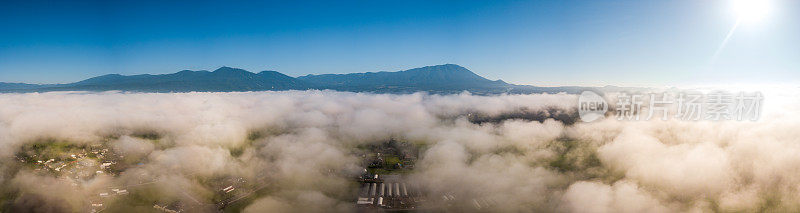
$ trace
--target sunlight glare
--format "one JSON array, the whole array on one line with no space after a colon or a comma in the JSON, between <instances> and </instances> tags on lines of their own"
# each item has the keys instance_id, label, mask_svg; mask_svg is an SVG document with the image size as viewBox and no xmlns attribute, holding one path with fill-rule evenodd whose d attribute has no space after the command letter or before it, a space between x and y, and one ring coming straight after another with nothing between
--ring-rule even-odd
<instances>
[{"instance_id":1,"label":"sunlight glare","mask_svg":"<svg viewBox=\"0 0 800 213\"><path fill-rule=\"evenodd\" d=\"M733 10L738 17L739 21L750 23L754 22L758 22L762 20L769 14L771 8L770 0L733 0Z\"/></svg>"}]
</instances>

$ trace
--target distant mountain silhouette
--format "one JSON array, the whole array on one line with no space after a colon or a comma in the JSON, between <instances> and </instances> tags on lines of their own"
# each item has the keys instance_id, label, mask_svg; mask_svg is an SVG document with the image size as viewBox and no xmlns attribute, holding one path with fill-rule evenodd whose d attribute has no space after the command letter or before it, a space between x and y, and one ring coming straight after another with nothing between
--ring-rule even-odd
<instances>
[{"instance_id":1,"label":"distant mountain silhouette","mask_svg":"<svg viewBox=\"0 0 800 213\"><path fill-rule=\"evenodd\" d=\"M192 71L186 70L170 74L152 75L148 74L127 76L116 74L104 75L69 84L42 84L0 83L0 92L36 92L59 91L108 91L113 90L143 92L211 92L256 91L325 89L343 91L383 93L410 93L423 91L438 94L458 93L466 91L476 94L481 94L561 92L577 93L588 88L580 87L539 87L509 84L500 80L493 81L482 77L463 67L453 64L430 66L395 72L376 72L341 74L308 75L294 78L275 71L263 71L256 74L242 69L227 67L222 67L212 72L206 71Z\"/></svg>"},{"instance_id":2,"label":"distant mountain silhouette","mask_svg":"<svg viewBox=\"0 0 800 213\"><path fill-rule=\"evenodd\" d=\"M41 85L0 83L0 91L105 91L114 90L148 92L216 92L249 91L305 89L310 89L309 84L275 71L264 71L257 74L240 69L227 67L222 67L212 72L206 71L192 71L186 70L171 74L153 75L148 74L128 76L112 74L95 77L69 84L61 84Z\"/></svg>"},{"instance_id":3,"label":"distant mountain silhouette","mask_svg":"<svg viewBox=\"0 0 800 213\"><path fill-rule=\"evenodd\" d=\"M226 67L222 67L212 72L206 71L192 71L186 70L172 74L156 75L142 75L126 76L115 74L101 76L70 84L62 89L71 89L95 91L115 90L157 92L182 92L197 91L201 92L214 91L227 92L238 91L278 90L301 89L308 89L307 84L289 76L273 71L264 71L257 74L240 69Z\"/></svg>"},{"instance_id":4,"label":"distant mountain silhouette","mask_svg":"<svg viewBox=\"0 0 800 213\"><path fill-rule=\"evenodd\" d=\"M298 77L298 79L326 86L338 87L341 86L365 86L388 85L402 85L447 86L503 86L507 85L505 82L488 80L476 74L461 66L452 64L429 66L396 72L373 72L361 73L309 75Z\"/></svg>"},{"instance_id":5,"label":"distant mountain silhouette","mask_svg":"<svg viewBox=\"0 0 800 213\"><path fill-rule=\"evenodd\" d=\"M8 83L0 82L0 91L4 91L25 90L30 90L45 87L50 85L29 84L21 83Z\"/></svg>"},{"instance_id":6,"label":"distant mountain silhouette","mask_svg":"<svg viewBox=\"0 0 800 213\"><path fill-rule=\"evenodd\" d=\"M312 84L315 88L360 92L362 91L384 93L404 93L420 91L426 91L434 93L440 93L468 91L475 92L484 92L488 90L501 92L507 90L511 85L499 80L497 81L492 81L482 77L461 66L453 64L430 66L395 72L373 72L361 73L309 75L298 77L298 79Z\"/></svg>"}]
</instances>

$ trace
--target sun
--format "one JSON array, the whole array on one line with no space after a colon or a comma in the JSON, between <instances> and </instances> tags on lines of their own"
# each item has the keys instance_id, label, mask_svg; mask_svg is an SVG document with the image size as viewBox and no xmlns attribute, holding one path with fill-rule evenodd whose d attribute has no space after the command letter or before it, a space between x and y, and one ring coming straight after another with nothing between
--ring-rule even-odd
<instances>
[{"instance_id":1,"label":"sun","mask_svg":"<svg viewBox=\"0 0 800 213\"><path fill-rule=\"evenodd\" d=\"M733 0L732 4L733 10L741 22L746 22L750 23L754 22L758 22L762 20L768 16L771 9L771 5L770 0Z\"/></svg>"}]
</instances>

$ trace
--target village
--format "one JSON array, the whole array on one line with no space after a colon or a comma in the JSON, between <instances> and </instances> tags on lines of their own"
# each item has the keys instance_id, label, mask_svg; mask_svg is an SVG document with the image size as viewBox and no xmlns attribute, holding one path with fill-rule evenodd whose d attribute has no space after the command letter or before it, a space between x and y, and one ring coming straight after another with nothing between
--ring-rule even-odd
<instances>
[{"instance_id":1,"label":"village","mask_svg":"<svg viewBox=\"0 0 800 213\"><path fill-rule=\"evenodd\" d=\"M363 149L367 153L362 154L364 169L362 173L356 180L358 183L358 193L356 203L358 212L404 211L414 211L425 201L425 197L416 184L407 181L405 175L413 171L419 152L418 148L412 144L391 139L387 142L369 145Z\"/></svg>"}]
</instances>

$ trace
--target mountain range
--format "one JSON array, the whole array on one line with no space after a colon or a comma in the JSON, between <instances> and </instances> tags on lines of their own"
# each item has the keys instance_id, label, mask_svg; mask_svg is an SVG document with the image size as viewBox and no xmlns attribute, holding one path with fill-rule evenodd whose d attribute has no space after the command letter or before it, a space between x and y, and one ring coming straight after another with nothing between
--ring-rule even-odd
<instances>
[{"instance_id":1,"label":"mountain range","mask_svg":"<svg viewBox=\"0 0 800 213\"><path fill-rule=\"evenodd\" d=\"M480 76L461 66L453 64L444 64L394 72L376 72L337 74L306 75L295 78L275 71L264 71L257 73L250 72L242 69L227 67L222 67L213 71L194 71L186 70L175 73L154 75L148 74L130 76L115 74L104 75L72 83L62 84L46 84L0 83L0 92L94 91L110 91L114 90L140 92L218 92L253 91L306 90L310 89L381 93L402 93L425 92L436 94L450 94L468 91L474 94L482 94L562 92L575 93L592 88L578 87L540 87L510 84L500 80L493 81Z\"/></svg>"}]
</instances>

